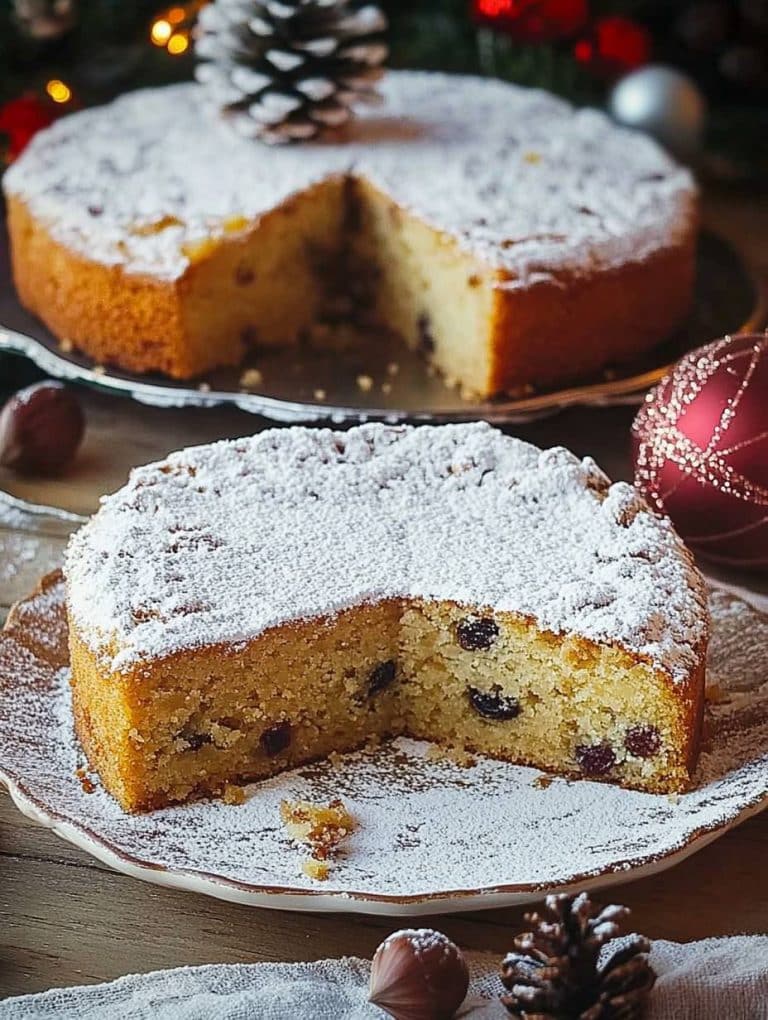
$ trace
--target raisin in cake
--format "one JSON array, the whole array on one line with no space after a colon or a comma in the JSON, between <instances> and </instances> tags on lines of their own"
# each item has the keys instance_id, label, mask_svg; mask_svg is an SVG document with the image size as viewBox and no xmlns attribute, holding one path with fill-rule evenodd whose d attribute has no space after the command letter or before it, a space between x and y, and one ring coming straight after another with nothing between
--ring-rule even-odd
<instances>
[{"instance_id":1,"label":"raisin in cake","mask_svg":"<svg viewBox=\"0 0 768 1020\"><path fill-rule=\"evenodd\" d=\"M597 777L652 792L683 789L698 756L708 624L703 582L668 520L654 515L628 483L611 484L594 463L557 448L543 452L483 424L419 428L366 425L344 433L295 427L179 452L160 463L140 468L72 540L66 557L75 719L88 758L124 808L143 809L218 790L228 782L269 775L293 765L360 745L373 735L405 734L567 774Z\"/></svg>"},{"instance_id":2,"label":"raisin in cake","mask_svg":"<svg viewBox=\"0 0 768 1020\"><path fill-rule=\"evenodd\" d=\"M204 101L202 86L187 84L132 93L107 106L71 115L39 134L5 177L15 282L22 301L58 335L96 359L139 372L158 370L181 379L240 362L247 348L297 344L324 314L328 267L335 267L364 298L365 313L400 335L466 390L485 395L574 378L647 349L668 335L685 317L691 300L697 219L693 179L646 137L618 127L596 110L578 110L550 95L487 79L399 71L384 80L384 106L364 113L336 138L273 148L240 137Z\"/></svg>"}]
</instances>

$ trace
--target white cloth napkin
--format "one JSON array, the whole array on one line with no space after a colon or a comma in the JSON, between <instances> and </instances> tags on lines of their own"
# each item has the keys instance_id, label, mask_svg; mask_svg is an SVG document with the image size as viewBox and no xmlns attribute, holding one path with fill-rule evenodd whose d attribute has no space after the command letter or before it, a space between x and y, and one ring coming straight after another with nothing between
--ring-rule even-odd
<instances>
[{"instance_id":1,"label":"white cloth napkin","mask_svg":"<svg viewBox=\"0 0 768 1020\"><path fill-rule=\"evenodd\" d=\"M650 997L648 1020L758 1020L768 1019L768 936L738 936L719 939L710 939L688 944L659 941L652 943L651 962L659 978Z\"/></svg>"},{"instance_id":2,"label":"white cloth napkin","mask_svg":"<svg viewBox=\"0 0 768 1020\"><path fill-rule=\"evenodd\" d=\"M381 1020L386 1014L366 1001L370 963L353 957L308 964L211 965L128 976L107 984L53 990L0 1002L0 1020L70 1020L266 1020ZM659 976L649 1001L647 1020L768 1020L768 936L738 937L700 941L685 945L662 941L654 942L650 959ZM499 960L487 954L468 954L472 979L468 999L458 1016L472 1020L501 1020L508 1015L496 998L503 990L497 975Z\"/></svg>"}]
</instances>

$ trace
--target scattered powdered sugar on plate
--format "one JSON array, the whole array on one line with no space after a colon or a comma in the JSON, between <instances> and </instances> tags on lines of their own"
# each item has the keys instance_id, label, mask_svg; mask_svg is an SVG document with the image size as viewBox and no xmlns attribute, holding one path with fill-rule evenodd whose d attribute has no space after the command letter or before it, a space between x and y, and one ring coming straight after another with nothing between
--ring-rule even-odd
<instances>
[{"instance_id":1,"label":"scattered powdered sugar on plate","mask_svg":"<svg viewBox=\"0 0 768 1020\"><path fill-rule=\"evenodd\" d=\"M206 108L204 90L194 83L137 91L108 106L69 115L35 137L21 158L4 174L5 194L19 196L59 241L94 260L167 279L179 278L190 265L188 251L212 236L223 236L235 221L253 221L287 199L328 178L351 174L366 178L422 220L452 234L462 246L509 273L509 286L529 286L585 266L603 268L626 264L680 243L689 233L695 205L695 187L689 172L679 167L649 138L622 128L596 110L577 110L551 95L487 79L430 73L392 72L382 82L383 106L361 112L340 140L329 138L299 145L270 147L240 137L216 111Z\"/></svg>"},{"instance_id":2,"label":"scattered powdered sugar on plate","mask_svg":"<svg viewBox=\"0 0 768 1020\"><path fill-rule=\"evenodd\" d=\"M387 947L400 938L405 938L416 954L425 953L442 947L447 956L453 944L450 939L443 933L430 928L404 928L393 932L383 941L382 948Z\"/></svg>"},{"instance_id":3,"label":"scattered powdered sugar on plate","mask_svg":"<svg viewBox=\"0 0 768 1020\"><path fill-rule=\"evenodd\" d=\"M705 746L694 790L674 798L623 790L611 785L555 778L543 788L537 770L479 758L471 768L429 755L429 745L401 739L380 748L301 768L247 787L246 803L199 802L140 815L126 815L98 784L87 794L75 774L85 763L73 733L66 663L63 584L54 576L13 614L0 641L0 772L20 805L67 837L117 867L158 881L165 872L179 886L269 906L368 911L391 908L413 914L471 907L537 898L544 889L573 883L599 885L617 873L625 878L711 838L762 806L768 797L768 618L733 596L715 590L711 596L713 627L708 683L717 696L709 708ZM301 859L279 820L280 799L323 801L339 795L359 823L324 883L315 883L300 872Z\"/></svg>"},{"instance_id":4,"label":"scattered powdered sugar on plate","mask_svg":"<svg viewBox=\"0 0 768 1020\"><path fill-rule=\"evenodd\" d=\"M655 516L628 483L612 484L589 457L582 461L563 448L543 450L478 424L418 428L365 425L343 433L327 429L285 428L175 453L167 461L136 469L124 489L103 500L100 511L72 540L65 559L71 609L79 633L111 671L128 671L137 664L181 651L219 644L237 645L283 623L332 615L351 606L393 598L445 601L523 614L547 631L621 645L682 682L697 668L707 625L703 582L668 520Z\"/></svg>"},{"instance_id":5,"label":"scattered powdered sugar on plate","mask_svg":"<svg viewBox=\"0 0 768 1020\"><path fill-rule=\"evenodd\" d=\"M7 582L14 578L22 568L24 564L33 562L37 557L41 541L33 537L10 534L0 536L0 582Z\"/></svg>"}]
</instances>

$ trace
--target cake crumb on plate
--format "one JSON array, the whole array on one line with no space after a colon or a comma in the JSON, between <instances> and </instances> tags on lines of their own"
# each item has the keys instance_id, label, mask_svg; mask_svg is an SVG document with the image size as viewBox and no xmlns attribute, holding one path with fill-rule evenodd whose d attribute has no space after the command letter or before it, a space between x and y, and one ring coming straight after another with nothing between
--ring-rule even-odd
<instances>
[{"instance_id":1,"label":"cake crumb on plate","mask_svg":"<svg viewBox=\"0 0 768 1020\"><path fill-rule=\"evenodd\" d=\"M302 862L301 870L307 876L317 881L323 881L327 880L330 870L329 866L327 862L315 860L313 857Z\"/></svg>"},{"instance_id":2,"label":"cake crumb on plate","mask_svg":"<svg viewBox=\"0 0 768 1020\"><path fill-rule=\"evenodd\" d=\"M241 388L249 388L261 385L263 381L263 375L261 371L255 368L249 368L242 373L239 381Z\"/></svg>"},{"instance_id":3,"label":"cake crumb on plate","mask_svg":"<svg viewBox=\"0 0 768 1020\"><path fill-rule=\"evenodd\" d=\"M242 805L246 800L246 794L243 787L235 784L229 783L225 785L222 796L225 803L232 805Z\"/></svg>"},{"instance_id":4,"label":"cake crumb on plate","mask_svg":"<svg viewBox=\"0 0 768 1020\"><path fill-rule=\"evenodd\" d=\"M356 827L356 822L340 798L335 798L326 804L320 804L299 800L282 800L280 804L280 816L287 833L295 842L307 846L311 853L311 858L302 862L302 871L310 877L320 880L327 878L329 866L326 862L335 855L341 843Z\"/></svg>"}]
</instances>

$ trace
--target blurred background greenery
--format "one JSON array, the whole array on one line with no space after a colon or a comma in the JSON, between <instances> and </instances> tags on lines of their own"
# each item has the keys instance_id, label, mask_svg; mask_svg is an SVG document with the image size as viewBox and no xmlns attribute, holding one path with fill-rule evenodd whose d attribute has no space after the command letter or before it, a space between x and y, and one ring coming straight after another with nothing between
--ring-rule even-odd
<instances>
[{"instance_id":1,"label":"blurred background greenery","mask_svg":"<svg viewBox=\"0 0 768 1020\"><path fill-rule=\"evenodd\" d=\"M669 65L686 74L706 98L708 110L705 148L711 157L706 166L721 178L759 186L768 179L768 0L441 0L382 0L390 20L391 65L493 74L519 83L547 88L580 103L606 104L616 80L646 63ZM184 79L192 76L194 21L204 0L169 5L152 0L0 0L0 126L6 159L13 156L40 125L61 112L105 100L126 89Z\"/></svg>"},{"instance_id":2,"label":"blurred background greenery","mask_svg":"<svg viewBox=\"0 0 768 1020\"><path fill-rule=\"evenodd\" d=\"M477 26L490 25L516 45L499 47L498 70L503 76L553 87L572 95L575 90L589 96L597 91L594 63L573 58L576 44L590 37L606 18L620 19L648 31L651 45L647 58L680 66L696 76L713 99L768 103L768 0L509 0L382 0L390 19L394 65L473 71L481 68ZM175 62L161 59L169 51L147 45L152 23L166 11L183 11L181 31L187 31L201 2L168 5L151 0L0 0L0 98L9 98L47 71L68 72L89 95L135 83L155 83L189 74L190 49L177 51ZM613 45L622 46L618 24Z\"/></svg>"}]
</instances>

